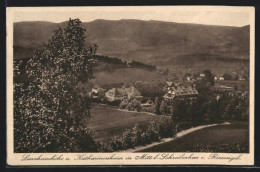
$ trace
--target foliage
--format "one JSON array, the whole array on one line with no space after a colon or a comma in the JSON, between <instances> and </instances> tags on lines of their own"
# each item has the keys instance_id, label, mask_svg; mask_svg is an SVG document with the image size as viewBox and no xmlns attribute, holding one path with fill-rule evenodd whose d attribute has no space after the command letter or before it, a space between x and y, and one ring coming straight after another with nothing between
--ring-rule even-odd
<instances>
[{"instance_id":1,"label":"foliage","mask_svg":"<svg viewBox=\"0 0 260 172\"><path fill-rule=\"evenodd\" d=\"M163 100L160 105L160 113L164 115L166 115L168 112L168 110L166 102Z\"/></svg>"},{"instance_id":2,"label":"foliage","mask_svg":"<svg viewBox=\"0 0 260 172\"><path fill-rule=\"evenodd\" d=\"M147 135L150 142L158 141L160 139L159 132L159 124L155 121L150 121L149 126L148 124Z\"/></svg>"},{"instance_id":3,"label":"foliage","mask_svg":"<svg viewBox=\"0 0 260 172\"><path fill-rule=\"evenodd\" d=\"M122 109L126 109L127 106L129 102L128 99L124 99L119 105L119 108Z\"/></svg>"},{"instance_id":4,"label":"foliage","mask_svg":"<svg viewBox=\"0 0 260 172\"><path fill-rule=\"evenodd\" d=\"M54 34L44 49L36 51L31 59L27 62L26 69L27 75L34 80L26 86L15 84L14 91L14 144L15 152L70 152L95 151L97 148L91 134L86 128L86 123L85 119L90 116L90 100L82 96L77 86L79 81L87 82L89 78L93 78L93 66L95 62L89 50L84 47L85 38L84 34L86 30L81 27L81 21L78 19L70 19L67 26L64 31L60 28L54 32ZM15 63L15 75L19 67Z\"/></svg>"},{"instance_id":5,"label":"foliage","mask_svg":"<svg viewBox=\"0 0 260 172\"><path fill-rule=\"evenodd\" d=\"M214 77L210 70L206 70L202 72L205 74L205 80L211 84L212 87L215 83Z\"/></svg>"},{"instance_id":6,"label":"foliage","mask_svg":"<svg viewBox=\"0 0 260 172\"><path fill-rule=\"evenodd\" d=\"M114 137L113 137L109 145L109 146L112 150L113 151L122 150L123 148L123 144L121 139L117 136L116 136Z\"/></svg>"},{"instance_id":7,"label":"foliage","mask_svg":"<svg viewBox=\"0 0 260 172\"><path fill-rule=\"evenodd\" d=\"M134 144L133 135L134 137L132 129L126 129L123 135L122 139L123 147L126 149L135 147L134 146Z\"/></svg>"},{"instance_id":8,"label":"foliage","mask_svg":"<svg viewBox=\"0 0 260 172\"><path fill-rule=\"evenodd\" d=\"M139 90L143 97L146 97L151 99L155 99L157 97L161 97L165 94L164 93L163 89L164 83L160 82L141 82L139 83L135 83L134 87Z\"/></svg>"},{"instance_id":9,"label":"foliage","mask_svg":"<svg viewBox=\"0 0 260 172\"><path fill-rule=\"evenodd\" d=\"M139 112L141 109L141 104L140 100L134 99L131 101L130 101L126 107L127 110L131 111L135 111Z\"/></svg>"},{"instance_id":10,"label":"foliage","mask_svg":"<svg viewBox=\"0 0 260 172\"><path fill-rule=\"evenodd\" d=\"M223 95L219 100L219 104L223 119L248 119L249 115L249 97L248 92L234 91L232 92L223 94Z\"/></svg>"},{"instance_id":11,"label":"foliage","mask_svg":"<svg viewBox=\"0 0 260 172\"><path fill-rule=\"evenodd\" d=\"M176 134L175 126L173 120L170 120L166 118L165 118L160 122L159 129L159 133L160 137L165 138L174 136L175 132Z\"/></svg>"},{"instance_id":12,"label":"foliage","mask_svg":"<svg viewBox=\"0 0 260 172\"><path fill-rule=\"evenodd\" d=\"M119 108L122 109L128 110L131 111L135 111L139 112L141 109L141 101L136 99L128 100L129 99L125 99L119 104Z\"/></svg>"},{"instance_id":13,"label":"foliage","mask_svg":"<svg viewBox=\"0 0 260 172\"><path fill-rule=\"evenodd\" d=\"M156 97L153 107L153 112L158 115L160 114L160 102L158 97Z\"/></svg>"},{"instance_id":14,"label":"foliage","mask_svg":"<svg viewBox=\"0 0 260 172\"><path fill-rule=\"evenodd\" d=\"M145 64L134 60L131 62L127 64L131 67L137 67L145 69L149 71L155 71L156 70L156 66Z\"/></svg>"},{"instance_id":15,"label":"foliage","mask_svg":"<svg viewBox=\"0 0 260 172\"><path fill-rule=\"evenodd\" d=\"M240 78L236 75L232 75L227 73L226 72L223 76L224 79L227 80L237 80Z\"/></svg>"},{"instance_id":16,"label":"foliage","mask_svg":"<svg viewBox=\"0 0 260 172\"><path fill-rule=\"evenodd\" d=\"M203 90L198 96L195 101L186 100L180 101L175 101L172 105L173 111L172 118L175 119L184 121L187 120L187 121L192 120L193 122L206 121L220 121L224 119L248 119L249 113L249 100L248 93L239 91L225 92L217 92L206 89Z\"/></svg>"},{"instance_id":17,"label":"foliage","mask_svg":"<svg viewBox=\"0 0 260 172\"><path fill-rule=\"evenodd\" d=\"M215 80L213 75L210 70L206 70L202 72L206 75L205 76L203 79L199 80L196 81L196 88L200 94L202 92L206 89L209 89L210 86L214 86L215 84Z\"/></svg>"},{"instance_id":18,"label":"foliage","mask_svg":"<svg viewBox=\"0 0 260 172\"><path fill-rule=\"evenodd\" d=\"M135 148L136 146L149 144L153 142L158 141L162 138L175 136L176 132L175 128L176 129L175 125L171 119L164 118L161 122L161 120L157 121L153 120L149 122L148 126L146 128L142 128L137 125L136 124L133 128L127 129L125 131L122 137L116 136L112 138L108 145L104 144L106 145L101 146L103 150L108 151L116 151L124 149L128 149Z\"/></svg>"},{"instance_id":19,"label":"foliage","mask_svg":"<svg viewBox=\"0 0 260 172\"><path fill-rule=\"evenodd\" d=\"M107 97L103 97L102 99L102 103L112 106L119 106L121 102L120 100L109 101Z\"/></svg>"},{"instance_id":20,"label":"foliage","mask_svg":"<svg viewBox=\"0 0 260 172\"><path fill-rule=\"evenodd\" d=\"M144 141L142 139L142 132L141 128L137 125L135 125L132 130L133 136L133 145L136 146L144 144Z\"/></svg>"},{"instance_id":21,"label":"foliage","mask_svg":"<svg viewBox=\"0 0 260 172\"><path fill-rule=\"evenodd\" d=\"M175 121L177 119L179 120L183 120L188 119L188 109L187 107L188 103L187 101L189 100L185 100L183 101L177 101L173 102L172 107L173 105L173 112L172 117Z\"/></svg>"},{"instance_id":22,"label":"foliage","mask_svg":"<svg viewBox=\"0 0 260 172\"><path fill-rule=\"evenodd\" d=\"M152 112L152 114L154 110L153 109L153 101L149 99L145 102L145 99L144 101L145 105L142 105L141 110L143 112Z\"/></svg>"},{"instance_id":23,"label":"foliage","mask_svg":"<svg viewBox=\"0 0 260 172\"><path fill-rule=\"evenodd\" d=\"M142 106L141 109L142 112L149 112L153 113L153 107L152 106L148 107L146 107Z\"/></svg>"},{"instance_id":24,"label":"foliage","mask_svg":"<svg viewBox=\"0 0 260 172\"><path fill-rule=\"evenodd\" d=\"M99 61L102 61L107 63L118 64L125 64L126 67L126 63L121 60L121 59L116 57L112 57L101 55L94 55L93 58Z\"/></svg>"},{"instance_id":25,"label":"foliage","mask_svg":"<svg viewBox=\"0 0 260 172\"><path fill-rule=\"evenodd\" d=\"M238 87L236 83L234 86L234 91L238 91Z\"/></svg>"}]
</instances>

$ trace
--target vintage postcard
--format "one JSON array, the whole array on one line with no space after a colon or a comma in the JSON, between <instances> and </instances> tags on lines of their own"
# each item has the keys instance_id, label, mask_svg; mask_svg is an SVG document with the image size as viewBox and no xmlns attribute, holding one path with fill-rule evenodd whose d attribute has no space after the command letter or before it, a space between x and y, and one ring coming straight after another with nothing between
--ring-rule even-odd
<instances>
[{"instance_id":1,"label":"vintage postcard","mask_svg":"<svg viewBox=\"0 0 260 172\"><path fill-rule=\"evenodd\" d=\"M7 7L7 143L7 163L12 166L31 165L254 165L254 85L255 11L254 7L208 6L100 6L97 7Z\"/></svg>"}]
</instances>

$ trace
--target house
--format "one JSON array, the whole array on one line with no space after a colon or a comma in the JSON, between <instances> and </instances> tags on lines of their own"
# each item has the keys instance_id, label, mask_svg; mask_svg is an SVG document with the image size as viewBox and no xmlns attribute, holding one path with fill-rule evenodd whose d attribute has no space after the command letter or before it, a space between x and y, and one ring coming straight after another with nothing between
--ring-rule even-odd
<instances>
[{"instance_id":1,"label":"house","mask_svg":"<svg viewBox=\"0 0 260 172\"><path fill-rule=\"evenodd\" d=\"M241 81L245 81L246 80L244 76L239 76L238 80Z\"/></svg>"},{"instance_id":2,"label":"house","mask_svg":"<svg viewBox=\"0 0 260 172\"><path fill-rule=\"evenodd\" d=\"M224 80L224 77L220 76L215 76L214 79L217 80Z\"/></svg>"},{"instance_id":3,"label":"house","mask_svg":"<svg viewBox=\"0 0 260 172\"><path fill-rule=\"evenodd\" d=\"M138 99L142 98L141 93L134 87L129 87L127 88L113 88L109 90L105 93L105 97L107 97L109 101L114 101L119 100L121 101L125 99L129 99L134 98Z\"/></svg>"},{"instance_id":4,"label":"house","mask_svg":"<svg viewBox=\"0 0 260 172\"><path fill-rule=\"evenodd\" d=\"M168 82L165 82L165 88L168 88L173 86L177 84L175 83L170 81L166 81Z\"/></svg>"},{"instance_id":5,"label":"house","mask_svg":"<svg viewBox=\"0 0 260 172\"><path fill-rule=\"evenodd\" d=\"M171 87L163 97L164 100L169 101L177 100L190 99L196 99L197 95L198 95L198 91L196 90L195 85L190 86L186 86L179 84L179 85Z\"/></svg>"},{"instance_id":6,"label":"house","mask_svg":"<svg viewBox=\"0 0 260 172\"><path fill-rule=\"evenodd\" d=\"M173 87L175 87L181 85L181 83L174 82L168 81L166 82L165 82L164 86L164 90L167 91Z\"/></svg>"},{"instance_id":7,"label":"house","mask_svg":"<svg viewBox=\"0 0 260 172\"><path fill-rule=\"evenodd\" d=\"M220 80L224 80L224 77L220 76L219 79Z\"/></svg>"},{"instance_id":8,"label":"house","mask_svg":"<svg viewBox=\"0 0 260 172\"><path fill-rule=\"evenodd\" d=\"M205 76L205 74L203 73L201 73L199 74L200 78L204 78Z\"/></svg>"},{"instance_id":9,"label":"house","mask_svg":"<svg viewBox=\"0 0 260 172\"><path fill-rule=\"evenodd\" d=\"M105 95L105 89L99 87L95 87L94 89L93 87L89 93L89 96L92 98L96 98L94 99L99 98L106 96Z\"/></svg>"}]
</instances>

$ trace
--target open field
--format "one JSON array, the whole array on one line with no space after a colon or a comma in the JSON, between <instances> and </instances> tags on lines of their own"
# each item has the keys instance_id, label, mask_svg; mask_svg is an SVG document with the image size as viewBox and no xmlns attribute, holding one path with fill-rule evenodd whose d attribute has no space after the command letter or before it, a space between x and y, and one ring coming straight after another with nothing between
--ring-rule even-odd
<instances>
[{"instance_id":1,"label":"open field","mask_svg":"<svg viewBox=\"0 0 260 172\"><path fill-rule=\"evenodd\" d=\"M161 75L158 71L153 71L153 72L138 68L120 68L109 71L104 71L95 73L95 79L90 82L94 82L99 85L103 85L119 83L125 83L130 84L136 81L163 81L165 80L165 76Z\"/></svg>"},{"instance_id":2,"label":"open field","mask_svg":"<svg viewBox=\"0 0 260 172\"><path fill-rule=\"evenodd\" d=\"M142 152L219 152L232 153L249 152L249 129L248 122L238 122L234 121L229 125L225 125L207 128L184 136L174 141L162 144L146 149L139 151Z\"/></svg>"},{"instance_id":3,"label":"open field","mask_svg":"<svg viewBox=\"0 0 260 172\"><path fill-rule=\"evenodd\" d=\"M94 131L94 134L95 140L100 141L105 141L112 137L116 135L122 135L122 133L126 130L124 129L130 128L136 125L137 124L141 126L145 125L151 120L161 119L165 117L163 116L159 116L143 112L138 112L122 111L106 105L94 104L94 105L91 110L91 114L92 116L89 122L88 127Z\"/></svg>"}]
</instances>

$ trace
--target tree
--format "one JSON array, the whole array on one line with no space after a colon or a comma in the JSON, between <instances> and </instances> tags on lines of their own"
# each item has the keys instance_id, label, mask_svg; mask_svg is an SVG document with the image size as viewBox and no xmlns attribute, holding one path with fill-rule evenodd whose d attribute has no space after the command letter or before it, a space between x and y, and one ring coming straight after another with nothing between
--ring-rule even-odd
<instances>
[{"instance_id":1,"label":"tree","mask_svg":"<svg viewBox=\"0 0 260 172\"><path fill-rule=\"evenodd\" d=\"M215 85L215 81L214 77L210 71L211 70L206 70L202 72L206 75L205 76L203 79L199 80L196 81L196 88L200 94L204 92L208 92L210 87L211 86Z\"/></svg>"},{"instance_id":2,"label":"tree","mask_svg":"<svg viewBox=\"0 0 260 172\"><path fill-rule=\"evenodd\" d=\"M159 99L157 96L155 99L155 102L153 106L153 110L155 114L159 115L160 113L160 104Z\"/></svg>"},{"instance_id":3,"label":"tree","mask_svg":"<svg viewBox=\"0 0 260 172\"><path fill-rule=\"evenodd\" d=\"M141 109L141 102L139 100L135 99L134 99L129 103L128 104L126 107L127 110L132 111L138 111L138 113Z\"/></svg>"},{"instance_id":4,"label":"tree","mask_svg":"<svg viewBox=\"0 0 260 172\"><path fill-rule=\"evenodd\" d=\"M172 118L176 120L176 119L179 120L187 120L188 118L188 109L187 109L189 105L188 104L187 102L183 100L184 101L175 101L172 106L173 106L173 114Z\"/></svg>"},{"instance_id":5,"label":"tree","mask_svg":"<svg viewBox=\"0 0 260 172\"><path fill-rule=\"evenodd\" d=\"M120 103L119 108L121 109L125 109L127 106L129 102L128 99L125 99Z\"/></svg>"},{"instance_id":6,"label":"tree","mask_svg":"<svg viewBox=\"0 0 260 172\"><path fill-rule=\"evenodd\" d=\"M234 86L234 91L237 91L238 89L238 87L236 83Z\"/></svg>"},{"instance_id":7,"label":"tree","mask_svg":"<svg viewBox=\"0 0 260 172\"><path fill-rule=\"evenodd\" d=\"M232 80L232 76L230 74L226 73L223 75L223 78L226 80Z\"/></svg>"},{"instance_id":8,"label":"tree","mask_svg":"<svg viewBox=\"0 0 260 172\"><path fill-rule=\"evenodd\" d=\"M164 100L161 102L160 109L161 114L166 115L167 113L167 105L165 101Z\"/></svg>"},{"instance_id":9,"label":"tree","mask_svg":"<svg viewBox=\"0 0 260 172\"><path fill-rule=\"evenodd\" d=\"M158 121L150 121L148 125L148 126L146 134L147 132L147 136L149 140L149 142L158 141L159 139L159 126Z\"/></svg>"},{"instance_id":10,"label":"tree","mask_svg":"<svg viewBox=\"0 0 260 172\"><path fill-rule=\"evenodd\" d=\"M134 146L133 132L132 129L126 129L124 133L123 134L122 138L123 146L125 149L133 148Z\"/></svg>"},{"instance_id":11,"label":"tree","mask_svg":"<svg viewBox=\"0 0 260 172\"><path fill-rule=\"evenodd\" d=\"M96 55L97 50L98 46L95 42L93 45L93 54Z\"/></svg>"},{"instance_id":12,"label":"tree","mask_svg":"<svg viewBox=\"0 0 260 172\"><path fill-rule=\"evenodd\" d=\"M142 131L138 124L136 124L133 128L132 130L133 134L133 138L134 146L137 146L143 144L142 138L141 133L142 135Z\"/></svg>"},{"instance_id":13,"label":"tree","mask_svg":"<svg viewBox=\"0 0 260 172\"><path fill-rule=\"evenodd\" d=\"M202 72L205 74L205 78L206 82L209 82L212 87L215 83L215 80L213 75L210 70L206 70Z\"/></svg>"},{"instance_id":14,"label":"tree","mask_svg":"<svg viewBox=\"0 0 260 172\"><path fill-rule=\"evenodd\" d=\"M53 36L43 50L36 51L31 59L27 62L26 69L27 75L34 80L29 83L28 87L22 87L16 83L14 90L14 129L15 152L72 152L95 151L97 148L91 134L86 128L86 121L90 115L90 100L80 94L80 90L76 87L79 81L86 82L93 77L93 67L95 62L89 49L85 48L85 30L81 25L80 19L70 19L65 30L59 29L55 31Z\"/></svg>"}]
</instances>

